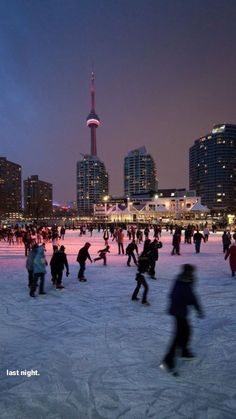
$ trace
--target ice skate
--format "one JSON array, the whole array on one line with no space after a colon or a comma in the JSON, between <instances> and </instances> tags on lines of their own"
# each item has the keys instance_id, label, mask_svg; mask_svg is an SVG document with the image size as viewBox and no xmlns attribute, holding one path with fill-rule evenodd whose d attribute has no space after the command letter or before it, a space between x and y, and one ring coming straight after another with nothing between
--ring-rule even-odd
<instances>
[{"instance_id":1,"label":"ice skate","mask_svg":"<svg viewBox=\"0 0 236 419\"><path fill-rule=\"evenodd\" d=\"M179 375L179 374L176 370L171 368L164 362L162 363L161 363L159 367L160 367L161 370L170 374L174 376L174 377L178 377Z\"/></svg>"},{"instance_id":2,"label":"ice skate","mask_svg":"<svg viewBox=\"0 0 236 419\"><path fill-rule=\"evenodd\" d=\"M60 285L56 285L56 289L60 289L61 290L65 288L62 284L58 284Z\"/></svg>"}]
</instances>

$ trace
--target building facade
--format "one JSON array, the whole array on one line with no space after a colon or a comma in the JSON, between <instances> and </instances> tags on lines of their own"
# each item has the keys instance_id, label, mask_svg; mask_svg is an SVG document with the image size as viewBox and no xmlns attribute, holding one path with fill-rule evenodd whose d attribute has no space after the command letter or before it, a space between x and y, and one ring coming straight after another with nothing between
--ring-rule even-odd
<instances>
[{"instance_id":1,"label":"building facade","mask_svg":"<svg viewBox=\"0 0 236 419\"><path fill-rule=\"evenodd\" d=\"M127 155L124 160L124 191L125 197L130 197L131 199L134 195L141 194L145 194L149 193L151 195L156 193L158 185L157 181L156 168L155 163L153 159L150 154L148 154L145 147L143 147L130 151Z\"/></svg>"},{"instance_id":2,"label":"building facade","mask_svg":"<svg viewBox=\"0 0 236 419\"><path fill-rule=\"evenodd\" d=\"M195 141L189 152L189 183L190 189L196 190L196 194L200 196L203 204L219 215L222 215L227 213L236 211L236 125L228 124L219 124L214 126L211 132Z\"/></svg>"},{"instance_id":3,"label":"building facade","mask_svg":"<svg viewBox=\"0 0 236 419\"><path fill-rule=\"evenodd\" d=\"M34 175L24 180L24 211L26 216L30 218L34 218L34 219L51 217L52 215L53 206L52 202L53 192L52 184L44 181L40 180L37 175Z\"/></svg>"},{"instance_id":4,"label":"building facade","mask_svg":"<svg viewBox=\"0 0 236 419\"><path fill-rule=\"evenodd\" d=\"M77 201L78 215L80 216L93 215L93 204L103 201L104 197L108 195L108 175L106 171L104 163L100 161L98 157L90 155L85 155L83 159L77 163Z\"/></svg>"},{"instance_id":5,"label":"building facade","mask_svg":"<svg viewBox=\"0 0 236 419\"><path fill-rule=\"evenodd\" d=\"M5 157L0 157L0 216L8 218L17 218L21 212L22 208L22 169L20 165L7 160Z\"/></svg>"},{"instance_id":6,"label":"building facade","mask_svg":"<svg viewBox=\"0 0 236 419\"><path fill-rule=\"evenodd\" d=\"M94 205L94 219L98 222L110 222L139 223L166 223L171 222L178 223L182 222L187 223L191 220L205 220L209 212L208 208L201 204L201 197L186 193L184 196L155 197L147 201L128 200L127 202L119 203L114 203L113 201L101 202L98 204Z\"/></svg>"}]
</instances>

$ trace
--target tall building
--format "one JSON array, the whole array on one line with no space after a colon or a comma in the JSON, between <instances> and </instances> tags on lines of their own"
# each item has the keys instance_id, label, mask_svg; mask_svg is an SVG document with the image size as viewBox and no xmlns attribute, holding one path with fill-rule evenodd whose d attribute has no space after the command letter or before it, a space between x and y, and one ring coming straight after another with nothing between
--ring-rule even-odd
<instances>
[{"instance_id":1,"label":"tall building","mask_svg":"<svg viewBox=\"0 0 236 419\"><path fill-rule=\"evenodd\" d=\"M82 160L77 162L77 199L78 215L93 215L93 205L96 203L101 202L106 195L108 195L108 175L106 171L104 163L97 157L96 130L100 125L100 120L95 110L95 94L94 73L92 73L91 82L91 110L86 121L91 133L91 155L84 155Z\"/></svg>"},{"instance_id":2,"label":"tall building","mask_svg":"<svg viewBox=\"0 0 236 419\"><path fill-rule=\"evenodd\" d=\"M83 159L77 163L77 199L78 215L88 215L93 213L93 206L95 203L102 202L103 198L108 194L108 175L106 171L105 166L96 156L89 155L85 155Z\"/></svg>"},{"instance_id":3,"label":"tall building","mask_svg":"<svg viewBox=\"0 0 236 419\"><path fill-rule=\"evenodd\" d=\"M52 184L41 180L40 181L37 175L34 175L24 180L24 207L25 215L30 218L34 218L38 219L39 218L50 217L52 214Z\"/></svg>"},{"instance_id":4,"label":"tall building","mask_svg":"<svg viewBox=\"0 0 236 419\"><path fill-rule=\"evenodd\" d=\"M196 194L202 198L202 203L212 210L222 215L228 212L236 212L236 125L228 124L219 124L214 126L211 132L195 141L189 152L189 183L190 189L196 190Z\"/></svg>"},{"instance_id":5,"label":"tall building","mask_svg":"<svg viewBox=\"0 0 236 419\"><path fill-rule=\"evenodd\" d=\"M148 154L145 147L142 147L137 149L130 151L125 158L124 163L124 192L126 197L132 197L138 194L144 194L149 193L150 195L157 192L158 183L157 182L156 168L154 160L150 154Z\"/></svg>"},{"instance_id":6,"label":"tall building","mask_svg":"<svg viewBox=\"0 0 236 419\"><path fill-rule=\"evenodd\" d=\"M4 157L0 157L0 217L17 217L21 211L22 203L22 169L20 165L9 161Z\"/></svg>"}]
</instances>

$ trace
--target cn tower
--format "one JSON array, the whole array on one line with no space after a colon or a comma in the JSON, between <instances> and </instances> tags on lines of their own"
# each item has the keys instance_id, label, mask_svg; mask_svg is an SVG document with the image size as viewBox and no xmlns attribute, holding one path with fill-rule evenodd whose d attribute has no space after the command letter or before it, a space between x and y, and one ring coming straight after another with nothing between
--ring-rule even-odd
<instances>
[{"instance_id":1,"label":"cn tower","mask_svg":"<svg viewBox=\"0 0 236 419\"><path fill-rule=\"evenodd\" d=\"M95 79L94 72L92 72L91 79L91 110L87 118L87 126L90 128L91 132L91 155L93 156L97 156L96 133L96 129L100 124L100 120L98 116L95 111L95 86L94 81Z\"/></svg>"}]
</instances>

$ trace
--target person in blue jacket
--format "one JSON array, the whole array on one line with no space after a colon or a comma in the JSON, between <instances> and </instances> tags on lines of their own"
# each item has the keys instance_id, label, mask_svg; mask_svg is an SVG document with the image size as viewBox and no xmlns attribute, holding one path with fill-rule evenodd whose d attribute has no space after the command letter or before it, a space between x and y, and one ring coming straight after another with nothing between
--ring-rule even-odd
<instances>
[{"instance_id":1,"label":"person in blue jacket","mask_svg":"<svg viewBox=\"0 0 236 419\"><path fill-rule=\"evenodd\" d=\"M169 309L168 311L170 315L174 316L175 322L175 332L168 351L164 357L163 362L160 367L174 373L175 369L175 357L177 346L181 350L180 354L181 358L190 360L195 358L189 347L189 343L191 335L191 326L188 319L189 306L193 306L196 310L199 317L203 318L203 311L199 301L194 291L195 277L195 267L190 264L182 264L182 270L175 281L174 285L169 295L170 301Z\"/></svg>"},{"instance_id":2,"label":"person in blue jacket","mask_svg":"<svg viewBox=\"0 0 236 419\"><path fill-rule=\"evenodd\" d=\"M46 271L46 267L47 263L45 256L45 249L44 245L37 247L33 261L33 280L31 284L30 291L30 295L31 297L35 297L35 292L37 288L38 284L38 279L40 280L39 287L39 294L47 294L44 290L44 283Z\"/></svg>"}]
</instances>

